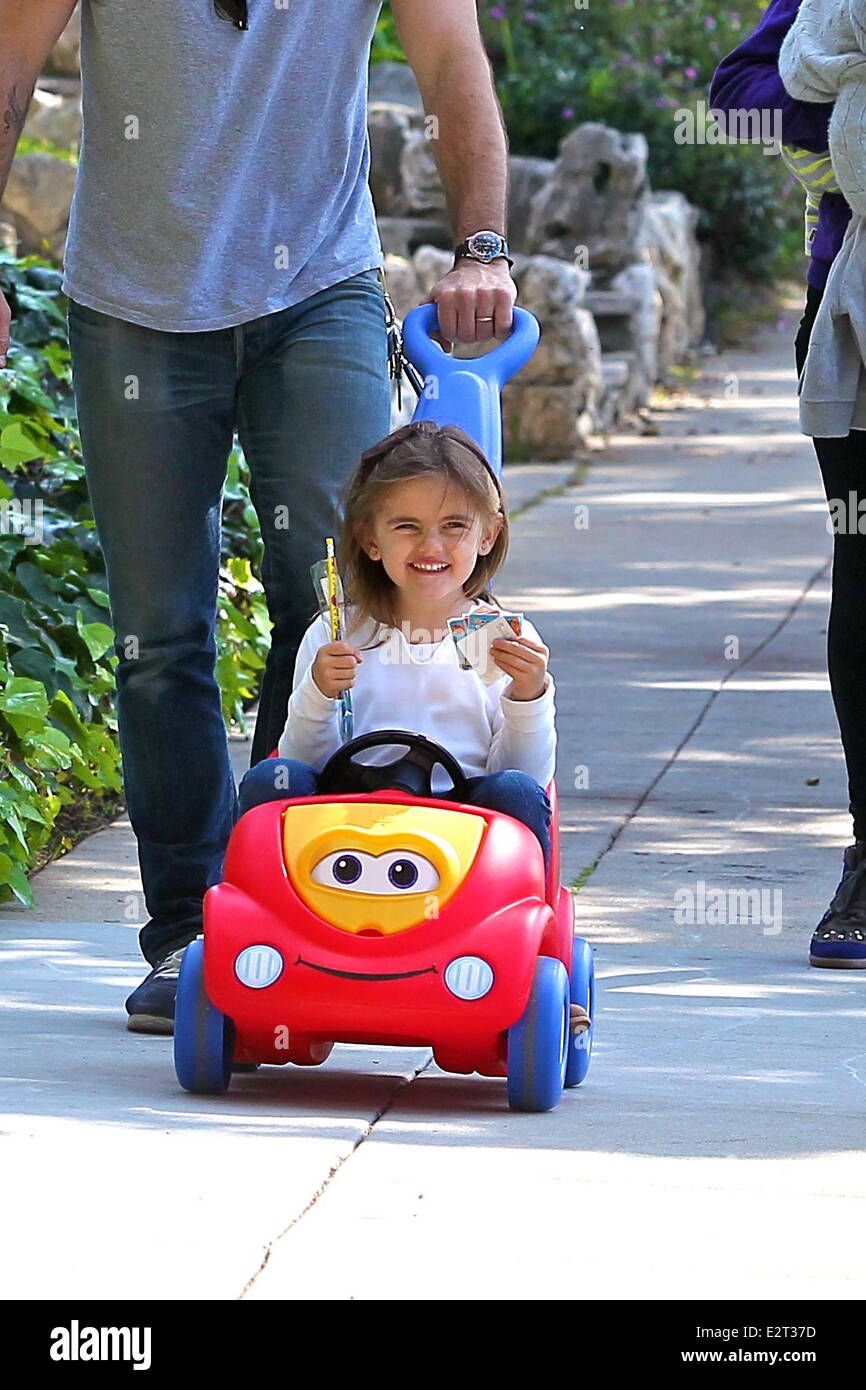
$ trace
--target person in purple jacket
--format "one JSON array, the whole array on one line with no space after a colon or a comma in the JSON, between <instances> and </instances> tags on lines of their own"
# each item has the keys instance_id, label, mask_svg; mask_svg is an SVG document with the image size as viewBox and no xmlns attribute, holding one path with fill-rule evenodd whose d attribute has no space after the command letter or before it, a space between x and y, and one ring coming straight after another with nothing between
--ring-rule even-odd
<instances>
[{"instance_id":1,"label":"person in purple jacket","mask_svg":"<svg viewBox=\"0 0 866 1390\"><path fill-rule=\"evenodd\" d=\"M844 850L842 879L811 940L810 961L813 966L866 969L866 536L854 528L853 535L835 526L831 612L828 630L828 671L846 761L854 843ZM828 151L828 126L834 105L796 100L787 93L778 72L778 52L799 11L800 0L771 0L759 27L718 65L710 87L710 103L723 130L726 116L736 111L765 110L781 113L781 144L820 155ZM805 363L811 331L833 261L840 248L852 211L840 192L822 192L811 248L805 310L794 342L798 376ZM860 515L860 497L866 510L866 431L851 431L846 437L813 439L831 515Z\"/></svg>"}]
</instances>

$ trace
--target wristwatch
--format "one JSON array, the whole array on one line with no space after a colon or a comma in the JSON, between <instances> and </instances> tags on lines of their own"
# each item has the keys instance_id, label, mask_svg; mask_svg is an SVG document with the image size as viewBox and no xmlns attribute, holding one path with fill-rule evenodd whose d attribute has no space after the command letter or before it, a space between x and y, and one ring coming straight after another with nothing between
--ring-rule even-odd
<instances>
[{"instance_id":1,"label":"wristwatch","mask_svg":"<svg viewBox=\"0 0 866 1390\"><path fill-rule=\"evenodd\" d=\"M459 244L454 250L454 265L460 258L468 258L487 263L499 258L505 258L511 267L513 262L508 255L509 248L506 239L494 231L484 229L471 235Z\"/></svg>"}]
</instances>

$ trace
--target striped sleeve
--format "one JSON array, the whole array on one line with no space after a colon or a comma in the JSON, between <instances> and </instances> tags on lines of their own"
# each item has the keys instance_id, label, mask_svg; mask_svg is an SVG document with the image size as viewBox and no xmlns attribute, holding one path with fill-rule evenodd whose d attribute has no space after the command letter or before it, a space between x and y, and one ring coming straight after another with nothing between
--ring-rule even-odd
<instances>
[{"instance_id":1,"label":"striped sleeve","mask_svg":"<svg viewBox=\"0 0 866 1390\"><path fill-rule=\"evenodd\" d=\"M817 154L797 146L781 145L781 159L806 192L805 223L805 253L809 256L818 224L820 201L824 192L836 193L840 191L829 153Z\"/></svg>"},{"instance_id":2,"label":"striped sleeve","mask_svg":"<svg viewBox=\"0 0 866 1390\"><path fill-rule=\"evenodd\" d=\"M781 156L785 165L803 187L818 199L825 192L835 193L840 191L833 169L829 153L817 154L797 146L781 145Z\"/></svg>"}]
</instances>

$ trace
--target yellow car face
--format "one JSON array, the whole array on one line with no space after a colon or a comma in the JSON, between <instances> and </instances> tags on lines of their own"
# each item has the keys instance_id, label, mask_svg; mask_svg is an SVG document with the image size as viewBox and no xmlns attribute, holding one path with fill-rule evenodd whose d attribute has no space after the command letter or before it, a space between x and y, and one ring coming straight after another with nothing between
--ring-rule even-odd
<instances>
[{"instance_id":1,"label":"yellow car face","mask_svg":"<svg viewBox=\"0 0 866 1390\"><path fill-rule=\"evenodd\" d=\"M283 852L287 870L300 899L321 919L338 929L355 934L395 935L437 915L462 884L475 858L486 824L481 816L414 805L357 802L312 804L285 808L283 830Z\"/></svg>"}]
</instances>

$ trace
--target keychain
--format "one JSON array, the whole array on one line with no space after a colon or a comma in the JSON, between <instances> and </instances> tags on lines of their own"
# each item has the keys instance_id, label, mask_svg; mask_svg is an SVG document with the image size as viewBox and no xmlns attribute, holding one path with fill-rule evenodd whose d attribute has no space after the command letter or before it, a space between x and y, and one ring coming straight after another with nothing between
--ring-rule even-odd
<instances>
[{"instance_id":1,"label":"keychain","mask_svg":"<svg viewBox=\"0 0 866 1390\"><path fill-rule=\"evenodd\" d=\"M398 411L402 411L402 377L404 373L418 396L422 395L424 383L404 354L402 333L393 304L387 289L384 269L379 266L379 274L386 306L386 323L388 338L389 379L396 382Z\"/></svg>"}]
</instances>

